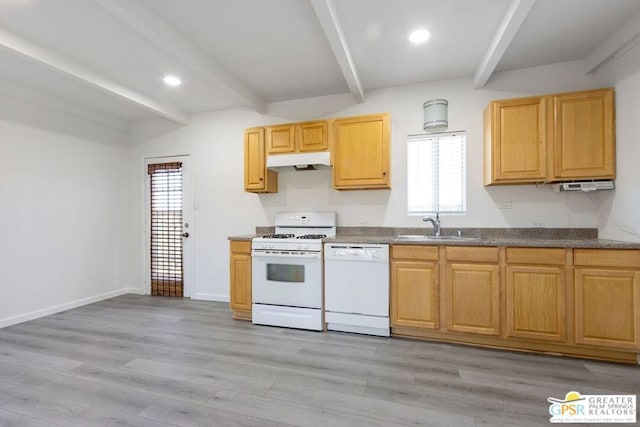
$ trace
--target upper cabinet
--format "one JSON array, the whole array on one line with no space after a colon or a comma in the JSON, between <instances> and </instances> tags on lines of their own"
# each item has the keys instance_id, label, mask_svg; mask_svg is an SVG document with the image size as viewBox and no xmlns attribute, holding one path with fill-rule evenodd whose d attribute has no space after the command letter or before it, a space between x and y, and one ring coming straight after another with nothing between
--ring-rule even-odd
<instances>
[{"instance_id":1,"label":"upper cabinet","mask_svg":"<svg viewBox=\"0 0 640 427\"><path fill-rule=\"evenodd\" d=\"M266 155L289 154L297 152L306 152L327 151L329 148L329 129L327 120L272 126L265 127L266 137Z\"/></svg>"},{"instance_id":2,"label":"upper cabinet","mask_svg":"<svg viewBox=\"0 0 640 427\"><path fill-rule=\"evenodd\" d=\"M244 137L244 183L245 191L258 193L277 192L277 173L266 168L264 128L250 128L245 130Z\"/></svg>"},{"instance_id":3,"label":"upper cabinet","mask_svg":"<svg viewBox=\"0 0 640 427\"><path fill-rule=\"evenodd\" d=\"M547 100L543 97L535 97L510 100L494 101L484 110L485 153L484 157L485 165L485 185L492 184L509 183L540 182L546 180L546 160L547 134L546 118Z\"/></svg>"},{"instance_id":4,"label":"upper cabinet","mask_svg":"<svg viewBox=\"0 0 640 427\"><path fill-rule=\"evenodd\" d=\"M554 180L567 180L591 178L615 178L614 109L614 95L611 89L555 95L553 99L555 117L554 138Z\"/></svg>"},{"instance_id":5,"label":"upper cabinet","mask_svg":"<svg viewBox=\"0 0 640 427\"><path fill-rule=\"evenodd\" d=\"M292 153L295 151L295 125L288 125L269 126L265 128L266 136L266 149L267 155L275 154Z\"/></svg>"},{"instance_id":6,"label":"upper cabinet","mask_svg":"<svg viewBox=\"0 0 640 427\"><path fill-rule=\"evenodd\" d=\"M514 184L615 178L614 109L613 89L596 90L513 99L492 101L484 111L484 184Z\"/></svg>"},{"instance_id":7,"label":"upper cabinet","mask_svg":"<svg viewBox=\"0 0 640 427\"><path fill-rule=\"evenodd\" d=\"M246 129L244 137L245 149L245 192L270 193L278 191L277 180L277 172L267 168L267 155L272 160L285 158L278 155L301 153L322 152L330 152L332 161L334 188L339 190L354 189L380 189L389 188L390 178L389 174L390 164L390 115L386 113L371 115L258 127Z\"/></svg>"},{"instance_id":8,"label":"upper cabinet","mask_svg":"<svg viewBox=\"0 0 640 427\"><path fill-rule=\"evenodd\" d=\"M334 189L357 189L390 188L390 114L376 114L372 115L335 119L334 126L333 165L334 169Z\"/></svg>"}]
</instances>

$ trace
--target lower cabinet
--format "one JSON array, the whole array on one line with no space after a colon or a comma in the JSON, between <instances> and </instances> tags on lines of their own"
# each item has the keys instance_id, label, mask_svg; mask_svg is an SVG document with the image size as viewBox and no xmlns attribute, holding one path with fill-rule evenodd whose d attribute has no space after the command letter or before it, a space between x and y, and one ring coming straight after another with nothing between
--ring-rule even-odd
<instances>
[{"instance_id":1,"label":"lower cabinet","mask_svg":"<svg viewBox=\"0 0 640 427\"><path fill-rule=\"evenodd\" d=\"M251 245L251 241L230 241L230 307L233 313L233 318L247 320L251 320L252 298L252 274Z\"/></svg>"},{"instance_id":2,"label":"lower cabinet","mask_svg":"<svg viewBox=\"0 0 640 427\"><path fill-rule=\"evenodd\" d=\"M428 329L439 329L438 274L438 248L422 246L392 246L391 275L391 326L404 326Z\"/></svg>"},{"instance_id":3,"label":"lower cabinet","mask_svg":"<svg viewBox=\"0 0 640 427\"><path fill-rule=\"evenodd\" d=\"M499 281L498 248L494 247L446 247L446 308L447 330L452 331L488 335L500 335L500 292Z\"/></svg>"},{"instance_id":4,"label":"lower cabinet","mask_svg":"<svg viewBox=\"0 0 640 427\"><path fill-rule=\"evenodd\" d=\"M565 249L533 248L506 248L506 337L558 342L566 342L566 271L565 266L566 260Z\"/></svg>"},{"instance_id":5,"label":"lower cabinet","mask_svg":"<svg viewBox=\"0 0 640 427\"><path fill-rule=\"evenodd\" d=\"M622 349L640 350L640 251L630 250L579 250L575 249L575 291L576 343L586 345Z\"/></svg>"},{"instance_id":6,"label":"lower cabinet","mask_svg":"<svg viewBox=\"0 0 640 427\"><path fill-rule=\"evenodd\" d=\"M607 249L447 246L392 245L391 310L392 335L537 352L544 352L640 364L640 249Z\"/></svg>"}]
</instances>

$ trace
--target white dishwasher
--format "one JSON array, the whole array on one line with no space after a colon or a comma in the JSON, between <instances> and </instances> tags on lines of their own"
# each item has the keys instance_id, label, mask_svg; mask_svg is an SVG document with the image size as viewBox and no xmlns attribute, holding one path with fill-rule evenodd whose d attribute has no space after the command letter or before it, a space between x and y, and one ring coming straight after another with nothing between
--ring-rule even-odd
<instances>
[{"instance_id":1,"label":"white dishwasher","mask_svg":"<svg viewBox=\"0 0 640 427\"><path fill-rule=\"evenodd\" d=\"M325 243L324 250L325 268L325 320L327 324L327 329L341 331L383 336L390 336L389 309L389 248L387 244Z\"/></svg>"}]
</instances>

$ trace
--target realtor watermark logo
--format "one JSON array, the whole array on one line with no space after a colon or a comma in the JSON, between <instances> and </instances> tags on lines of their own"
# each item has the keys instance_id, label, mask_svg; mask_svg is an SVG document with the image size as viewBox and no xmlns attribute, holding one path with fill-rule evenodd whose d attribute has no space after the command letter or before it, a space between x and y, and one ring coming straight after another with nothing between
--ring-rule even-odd
<instances>
[{"instance_id":1,"label":"realtor watermark logo","mask_svg":"<svg viewBox=\"0 0 640 427\"><path fill-rule=\"evenodd\" d=\"M569 391L563 399L551 397L547 399L551 404L549 408L550 420L551 423L636 423L636 395L582 395L578 392L574 391Z\"/></svg>"}]
</instances>

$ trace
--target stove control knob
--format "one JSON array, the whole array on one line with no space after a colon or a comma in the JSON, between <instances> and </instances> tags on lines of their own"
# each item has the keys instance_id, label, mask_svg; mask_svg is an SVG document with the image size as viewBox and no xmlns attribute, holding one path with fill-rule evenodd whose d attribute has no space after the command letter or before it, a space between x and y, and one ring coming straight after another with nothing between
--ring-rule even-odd
<instances>
[{"instance_id":1,"label":"stove control knob","mask_svg":"<svg viewBox=\"0 0 640 427\"><path fill-rule=\"evenodd\" d=\"M309 249L309 245L307 244L303 246L305 247L304 248L305 250Z\"/></svg>"},{"instance_id":2,"label":"stove control knob","mask_svg":"<svg viewBox=\"0 0 640 427\"><path fill-rule=\"evenodd\" d=\"M296 249L300 250L301 248L302 250L303 245L299 244L297 246L296 244Z\"/></svg>"}]
</instances>

